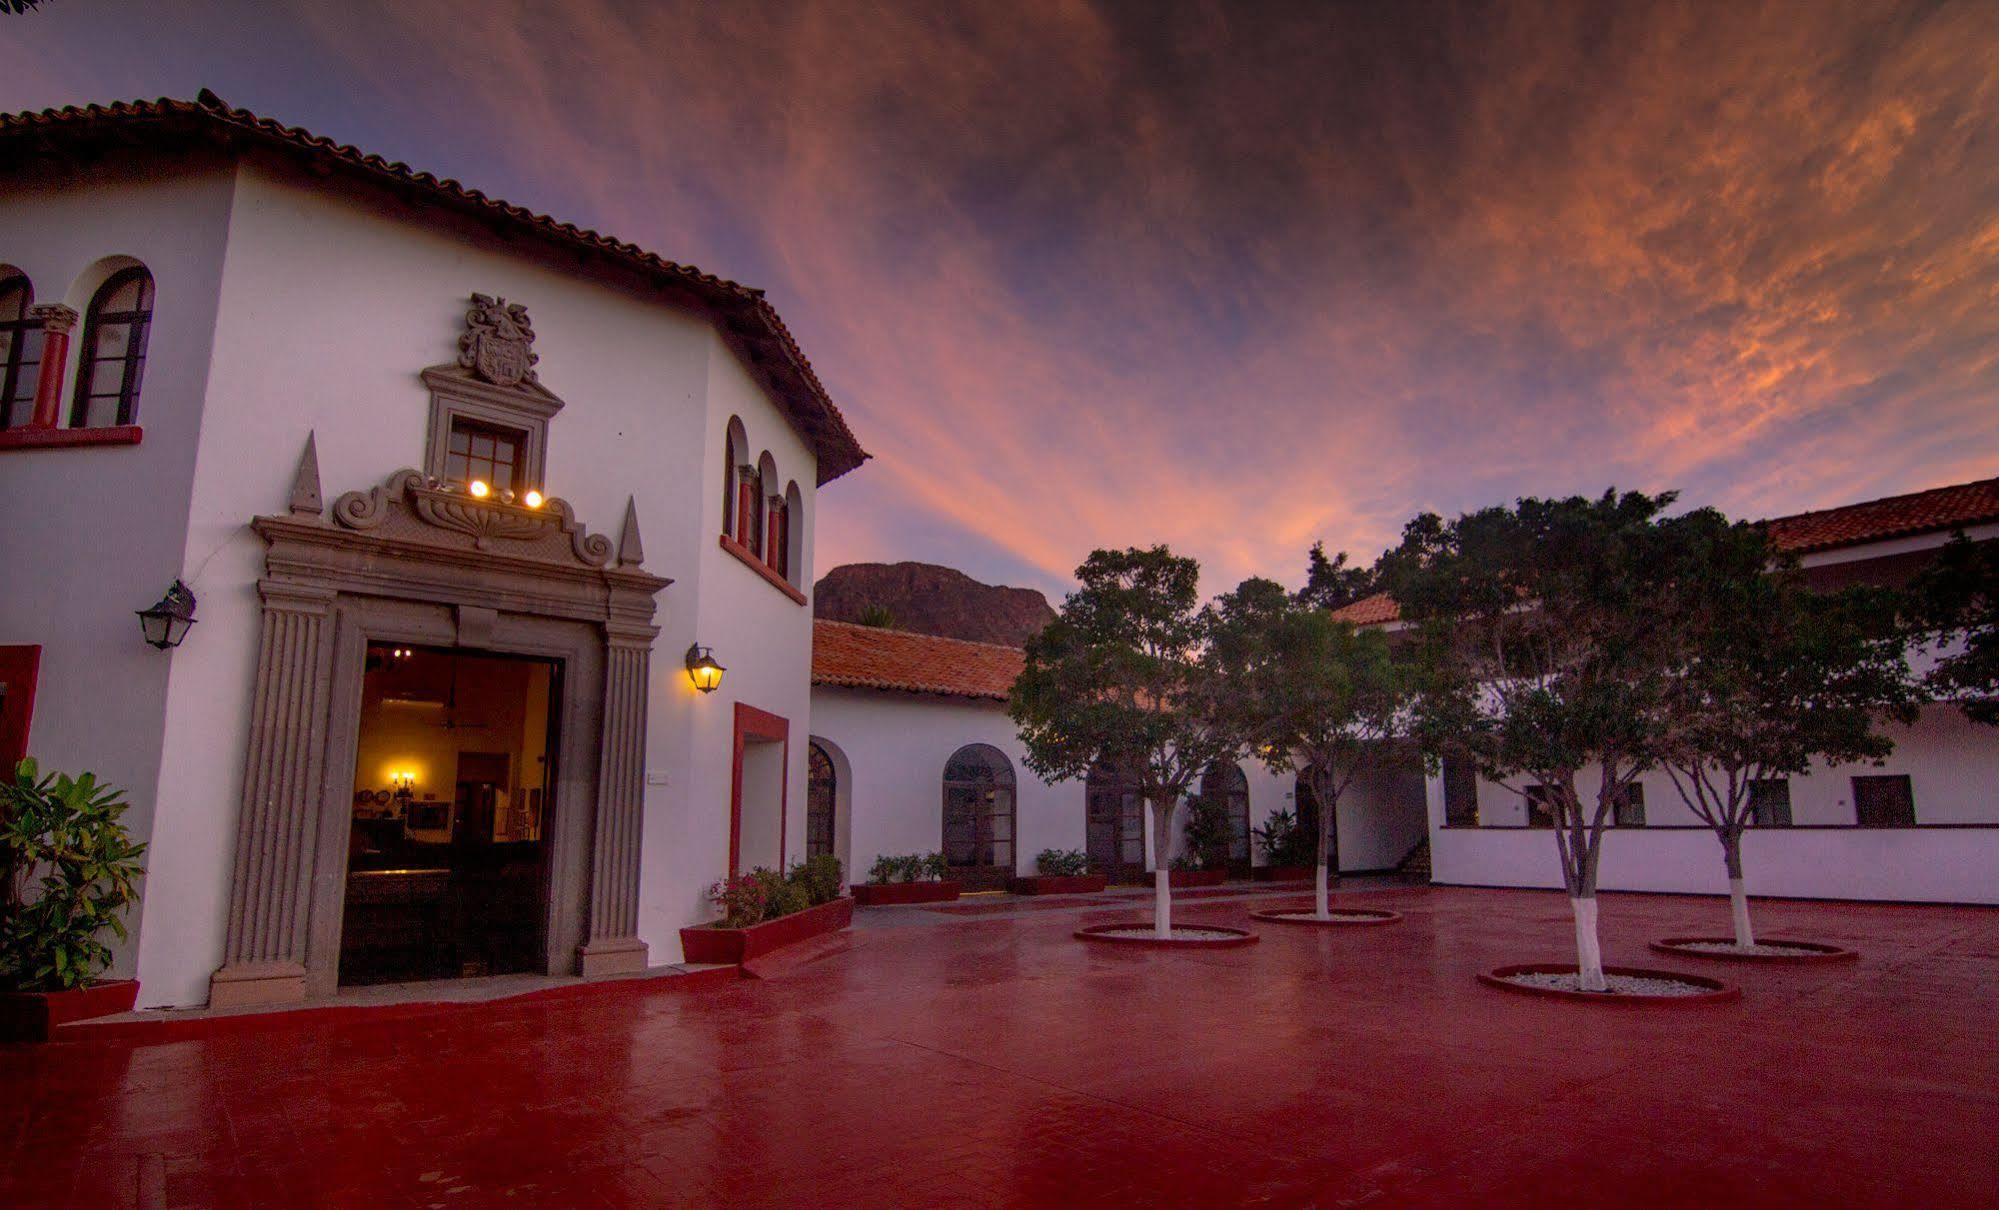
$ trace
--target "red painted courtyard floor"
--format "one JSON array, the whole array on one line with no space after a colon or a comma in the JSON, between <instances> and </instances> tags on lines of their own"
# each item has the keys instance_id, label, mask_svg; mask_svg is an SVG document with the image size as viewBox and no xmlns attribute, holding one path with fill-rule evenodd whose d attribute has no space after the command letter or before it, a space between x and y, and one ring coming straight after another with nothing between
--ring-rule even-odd
<instances>
[{"instance_id":1,"label":"red painted courtyard floor","mask_svg":"<svg viewBox=\"0 0 1999 1210\"><path fill-rule=\"evenodd\" d=\"M1999 1203L1999 910L1763 903L1756 910L1766 934L1841 942L1863 953L1857 965L1785 969L1649 956L1647 939L1726 928L1722 901L1612 895L1603 906L1607 959L1717 974L1744 987L1739 1003L1659 1011L1541 1001L1476 985L1474 971L1509 961L1562 958L1572 939L1565 901L1552 893L1411 889L1351 894L1350 901L1406 913L1395 926L1328 931L1262 924L1262 944L1223 952L1135 952L1072 941L1071 929L1115 915L1100 909L957 915L911 908L864 914L852 937L771 978L708 989L467 1006L425 1017L300 1025L153 1045L99 1042L0 1048L0 1206L1153 1206L1990 1207ZM1227 924L1282 899L1189 901L1182 919Z\"/></svg>"}]
</instances>

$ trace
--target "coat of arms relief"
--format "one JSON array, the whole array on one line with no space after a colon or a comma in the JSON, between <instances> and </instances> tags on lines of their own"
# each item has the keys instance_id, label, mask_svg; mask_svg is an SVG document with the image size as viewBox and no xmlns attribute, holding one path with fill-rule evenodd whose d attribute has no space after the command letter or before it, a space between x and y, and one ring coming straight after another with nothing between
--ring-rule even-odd
<instances>
[{"instance_id":1,"label":"coat of arms relief","mask_svg":"<svg viewBox=\"0 0 1999 1210\"><path fill-rule=\"evenodd\" d=\"M459 338L459 365L491 383L502 387L538 383L534 367L540 358L531 349L534 333L524 304L509 304L506 299L475 293L471 297L472 306L466 315L466 330Z\"/></svg>"}]
</instances>

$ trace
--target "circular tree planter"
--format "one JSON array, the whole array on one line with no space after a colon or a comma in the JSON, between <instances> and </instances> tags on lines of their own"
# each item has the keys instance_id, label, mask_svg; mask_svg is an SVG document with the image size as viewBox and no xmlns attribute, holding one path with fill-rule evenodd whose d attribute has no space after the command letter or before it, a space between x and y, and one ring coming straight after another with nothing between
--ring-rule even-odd
<instances>
[{"instance_id":1,"label":"circular tree planter","mask_svg":"<svg viewBox=\"0 0 1999 1210\"><path fill-rule=\"evenodd\" d=\"M1393 923L1403 919L1400 913L1385 909L1336 907L1331 909L1327 919L1318 919L1313 908L1275 909L1258 910L1251 913L1253 919L1273 923L1327 927L1376 925Z\"/></svg>"},{"instance_id":2,"label":"circular tree planter","mask_svg":"<svg viewBox=\"0 0 1999 1210\"><path fill-rule=\"evenodd\" d=\"M1656 952L1691 958L1716 959L1735 962L1795 965L1855 962L1859 956L1857 952L1830 944L1781 939L1760 940L1753 949L1745 950L1736 947L1732 938L1710 937L1674 937L1652 942L1649 948Z\"/></svg>"},{"instance_id":3,"label":"circular tree planter","mask_svg":"<svg viewBox=\"0 0 1999 1210\"><path fill-rule=\"evenodd\" d=\"M1548 986L1516 981L1523 976L1568 976L1572 982L1577 970L1574 964L1540 963L1502 966L1476 975L1478 982L1513 993L1591 1003L1638 1007L1674 1007L1730 1001L1740 998L1740 988L1705 976L1668 971L1618 966L1603 967L1613 990L1606 992L1586 992L1572 987ZM1676 984L1679 990L1647 989L1628 981ZM1626 981L1626 990L1619 990L1620 981Z\"/></svg>"},{"instance_id":4,"label":"circular tree planter","mask_svg":"<svg viewBox=\"0 0 1999 1210\"><path fill-rule=\"evenodd\" d=\"M1124 922L1089 926L1076 930L1073 936L1086 941L1142 948L1196 949L1201 948L1232 948L1256 943L1261 939L1258 935L1243 929L1212 925L1175 925L1172 938L1161 939L1154 934L1150 922Z\"/></svg>"}]
</instances>

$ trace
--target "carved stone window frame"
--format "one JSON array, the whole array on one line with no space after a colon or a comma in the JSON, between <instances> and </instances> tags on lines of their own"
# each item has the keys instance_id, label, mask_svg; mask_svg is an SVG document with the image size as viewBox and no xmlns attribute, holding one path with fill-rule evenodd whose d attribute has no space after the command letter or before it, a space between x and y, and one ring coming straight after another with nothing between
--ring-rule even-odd
<instances>
[{"instance_id":1,"label":"carved stone window frame","mask_svg":"<svg viewBox=\"0 0 1999 1210\"><path fill-rule=\"evenodd\" d=\"M455 421L461 418L522 433L522 462L514 489L547 491L546 468L549 422L562 408L565 402L535 382L502 387L485 381L461 367L451 365L426 368L420 375L430 393L429 422L424 465L426 476L445 481L451 432Z\"/></svg>"}]
</instances>

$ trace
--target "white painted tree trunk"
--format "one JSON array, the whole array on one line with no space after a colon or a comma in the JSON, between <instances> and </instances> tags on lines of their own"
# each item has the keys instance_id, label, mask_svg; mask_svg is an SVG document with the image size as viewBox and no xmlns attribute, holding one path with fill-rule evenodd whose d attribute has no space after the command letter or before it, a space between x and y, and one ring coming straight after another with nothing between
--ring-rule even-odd
<instances>
[{"instance_id":1,"label":"white painted tree trunk","mask_svg":"<svg viewBox=\"0 0 1999 1210\"><path fill-rule=\"evenodd\" d=\"M1329 881L1322 844L1315 877L1315 899L1316 917L1322 921L1330 918Z\"/></svg>"},{"instance_id":2,"label":"white painted tree trunk","mask_svg":"<svg viewBox=\"0 0 1999 1210\"><path fill-rule=\"evenodd\" d=\"M1155 871L1154 931L1156 936L1162 939L1171 938L1171 918L1170 873L1166 867L1162 866Z\"/></svg>"},{"instance_id":3,"label":"white painted tree trunk","mask_svg":"<svg viewBox=\"0 0 1999 1210\"><path fill-rule=\"evenodd\" d=\"M1746 948L1755 944L1750 919L1744 878L1738 876L1729 878L1731 908L1735 941L1736 945Z\"/></svg>"},{"instance_id":4,"label":"white painted tree trunk","mask_svg":"<svg viewBox=\"0 0 1999 1210\"><path fill-rule=\"evenodd\" d=\"M1608 991L1608 987L1604 972L1597 922L1597 899L1592 895L1585 898L1570 898L1574 918L1578 961L1579 984L1582 990L1596 992Z\"/></svg>"},{"instance_id":5,"label":"white painted tree trunk","mask_svg":"<svg viewBox=\"0 0 1999 1210\"><path fill-rule=\"evenodd\" d=\"M1159 939L1170 939L1172 931L1171 916L1170 868L1174 803L1154 803L1154 853L1155 873L1154 934Z\"/></svg>"}]
</instances>

